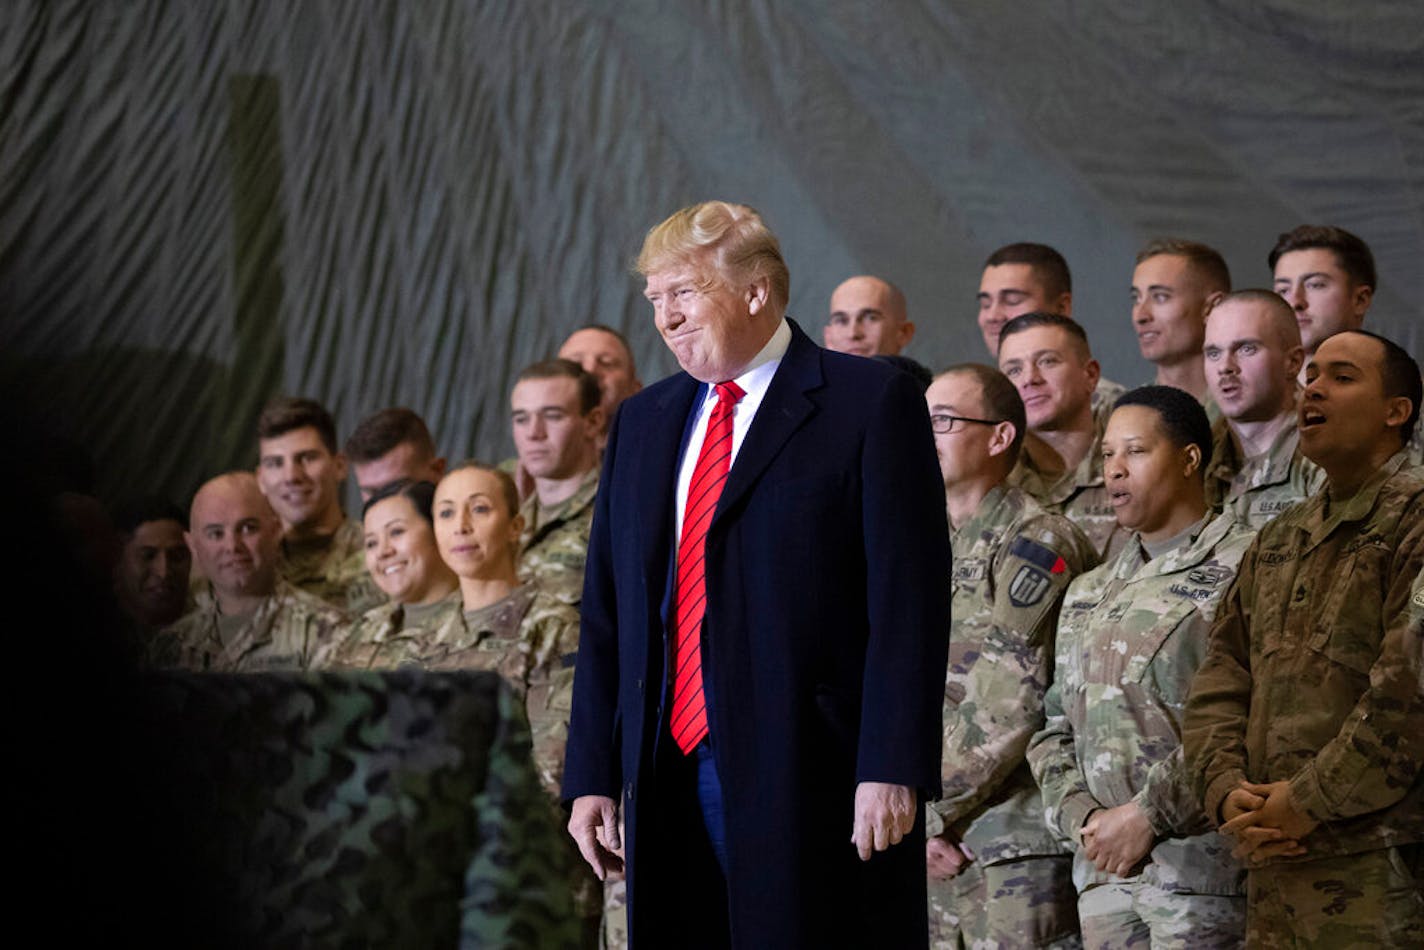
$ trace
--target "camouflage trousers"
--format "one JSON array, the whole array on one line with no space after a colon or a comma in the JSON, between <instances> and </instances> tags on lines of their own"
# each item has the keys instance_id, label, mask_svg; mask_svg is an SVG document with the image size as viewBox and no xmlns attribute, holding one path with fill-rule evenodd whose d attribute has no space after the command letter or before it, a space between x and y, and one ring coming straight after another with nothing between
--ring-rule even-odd
<instances>
[{"instance_id":1,"label":"camouflage trousers","mask_svg":"<svg viewBox=\"0 0 1424 950\"><path fill-rule=\"evenodd\" d=\"M1014 948L1050 948L1072 950L1082 946L1077 933L1077 897L1071 878L1071 855L1039 857L990 865L972 862L959 874L948 880L929 879L928 886L930 947L934 950Z\"/></svg>"},{"instance_id":2,"label":"camouflage trousers","mask_svg":"<svg viewBox=\"0 0 1424 950\"><path fill-rule=\"evenodd\" d=\"M626 899L626 879L620 876L616 879L609 878L603 885L603 916L600 946L605 950L628 950L629 944Z\"/></svg>"},{"instance_id":3,"label":"camouflage trousers","mask_svg":"<svg viewBox=\"0 0 1424 950\"><path fill-rule=\"evenodd\" d=\"M1246 900L1239 896L1171 892L1141 879L1095 885L1079 896L1078 908L1084 947L1088 950L1114 950L1118 948L1204 950L1211 948L1239 948L1244 944Z\"/></svg>"},{"instance_id":4,"label":"camouflage trousers","mask_svg":"<svg viewBox=\"0 0 1424 950\"><path fill-rule=\"evenodd\" d=\"M1255 948L1355 947L1424 948L1424 845L1419 844L1296 863L1272 864L1248 872L1248 946Z\"/></svg>"}]
</instances>

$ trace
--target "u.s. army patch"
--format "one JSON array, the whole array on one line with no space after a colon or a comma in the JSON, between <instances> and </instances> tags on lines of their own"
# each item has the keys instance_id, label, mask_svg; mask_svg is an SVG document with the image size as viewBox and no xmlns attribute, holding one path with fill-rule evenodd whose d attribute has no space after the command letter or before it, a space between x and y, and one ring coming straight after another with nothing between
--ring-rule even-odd
<instances>
[{"instance_id":1,"label":"u.s. army patch","mask_svg":"<svg viewBox=\"0 0 1424 950\"><path fill-rule=\"evenodd\" d=\"M1011 603L1016 607L1024 608L1037 605L1052 587L1052 581L1048 574L1031 564L1023 564L1007 585Z\"/></svg>"}]
</instances>

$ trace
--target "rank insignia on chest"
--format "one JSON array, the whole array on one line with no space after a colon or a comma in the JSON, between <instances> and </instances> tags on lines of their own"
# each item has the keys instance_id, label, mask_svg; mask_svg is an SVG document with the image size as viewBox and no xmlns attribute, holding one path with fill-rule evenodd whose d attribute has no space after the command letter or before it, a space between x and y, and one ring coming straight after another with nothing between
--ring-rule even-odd
<instances>
[{"instance_id":1,"label":"rank insignia on chest","mask_svg":"<svg viewBox=\"0 0 1424 950\"><path fill-rule=\"evenodd\" d=\"M1421 588L1413 593L1412 601L1415 606L1420 607L1424 607L1424 588Z\"/></svg>"},{"instance_id":2,"label":"rank insignia on chest","mask_svg":"<svg viewBox=\"0 0 1424 950\"><path fill-rule=\"evenodd\" d=\"M1190 583L1215 587L1225 580L1231 577L1233 573L1231 569L1221 566L1213 566L1209 565L1191 569L1188 573L1187 578Z\"/></svg>"}]
</instances>

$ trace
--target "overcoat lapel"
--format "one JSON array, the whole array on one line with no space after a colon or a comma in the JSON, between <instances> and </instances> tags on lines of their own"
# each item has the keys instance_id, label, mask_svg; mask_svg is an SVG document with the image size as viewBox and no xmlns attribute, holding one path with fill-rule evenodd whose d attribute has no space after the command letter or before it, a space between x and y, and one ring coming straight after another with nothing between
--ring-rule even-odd
<instances>
[{"instance_id":1,"label":"overcoat lapel","mask_svg":"<svg viewBox=\"0 0 1424 950\"><path fill-rule=\"evenodd\" d=\"M821 351L793 321L791 342L734 461L709 528L709 534L750 490L794 433L818 409L806 394L822 385Z\"/></svg>"}]
</instances>

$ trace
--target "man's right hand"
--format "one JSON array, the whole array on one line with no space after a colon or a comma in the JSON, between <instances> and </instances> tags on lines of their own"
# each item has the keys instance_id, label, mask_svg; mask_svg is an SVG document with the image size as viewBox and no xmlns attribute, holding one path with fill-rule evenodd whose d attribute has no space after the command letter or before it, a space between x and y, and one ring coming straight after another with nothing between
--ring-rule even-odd
<instances>
[{"instance_id":1,"label":"man's right hand","mask_svg":"<svg viewBox=\"0 0 1424 950\"><path fill-rule=\"evenodd\" d=\"M618 824L618 807L614 799L604 796L590 795L574 798L568 829L577 844L582 855L600 880L606 880L608 873L623 871L622 844Z\"/></svg>"}]
</instances>

